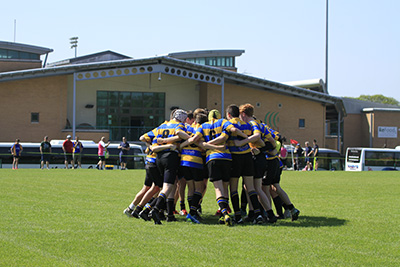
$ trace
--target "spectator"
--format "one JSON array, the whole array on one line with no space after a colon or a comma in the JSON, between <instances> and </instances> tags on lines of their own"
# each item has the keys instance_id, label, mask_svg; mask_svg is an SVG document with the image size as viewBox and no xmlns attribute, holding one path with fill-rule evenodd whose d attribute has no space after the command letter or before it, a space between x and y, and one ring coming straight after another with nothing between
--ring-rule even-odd
<instances>
[{"instance_id":1,"label":"spectator","mask_svg":"<svg viewBox=\"0 0 400 267\"><path fill-rule=\"evenodd\" d=\"M79 137L77 135L73 144L73 166L76 166L76 168L82 168L81 165L81 154L83 150L83 144L79 141Z\"/></svg>"},{"instance_id":2,"label":"spectator","mask_svg":"<svg viewBox=\"0 0 400 267\"><path fill-rule=\"evenodd\" d=\"M300 170L300 163L301 157L303 153L303 149L301 147L299 143L297 143L294 151L295 157L295 163L294 170Z\"/></svg>"},{"instance_id":3,"label":"spectator","mask_svg":"<svg viewBox=\"0 0 400 267\"><path fill-rule=\"evenodd\" d=\"M105 168L106 159L105 156L107 148L110 144L110 142L109 141L106 145L105 141L105 137L103 136L99 142L98 145L98 151L99 161L96 166L97 169L102 170Z\"/></svg>"},{"instance_id":4,"label":"spectator","mask_svg":"<svg viewBox=\"0 0 400 267\"><path fill-rule=\"evenodd\" d=\"M125 137L124 138L123 136L122 141L118 147L119 150L120 148L119 159L120 157L121 170L125 170L126 169L127 159L128 154L130 149L130 145L127 141Z\"/></svg>"},{"instance_id":5,"label":"spectator","mask_svg":"<svg viewBox=\"0 0 400 267\"><path fill-rule=\"evenodd\" d=\"M65 165L67 170L69 167L69 163L71 163L72 167L73 168L74 168L72 156L73 150L73 144L71 140L71 135L67 135L67 139L64 142L62 148L64 152L65 160Z\"/></svg>"},{"instance_id":6,"label":"spectator","mask_svg":"<svg viewBox=\"0 0 400 267\"><path fill-rule=\"evenodd\" d=\"M18 169L18 167L19 159L23 150L23 148L21 144L19 139L16 139L15 143L12 146L10 150L11 150L11 155L12 153L13 157L12 169Z\"/></svg>"},{"instance_id":7,"label":"spectator","mask_svg":"<svg viewBox=\"0 0 400 267\"><path fill-rule=\"evenodd\" d=\"M42 141L40 145L41 161L41 169L45 168L44 167L45 162L46 164L47 169L49 169L49 165L51 150L51 145L48 139L48 136L45 136L43 141Z\"/></svg>"},{"instance_id":8,"label":"spectator","mask_svg":"<svg viewBox=\"0 0 400 267\"><path fill-rule=\"evenodd\" d=\"M312 170L312 163L310 157L312 157L313 151L313 150L308 141L306 141L305 144L305 149L304 153L305 157L305 164L306 162L305 170L309 171Z\"/></svg>"},{"instance_id":9,"label":"spectator","mask_svg":"<svg viewBox=\"0 0 400 267\"><path fill-rule=\"evenodd\" d=\"M287 168L287 150L284 145L284 144L282 140L282 144L279 155L281 161L284 169L286 170Z\"/></svg>"},{"instance_id":10,"label":"spectator","mask_svg":"<svg viewBox=\"0 0 400 267\"><path fill-rule=\"evenodd\" d=\"M313 141L314 148L313 148L314 164L314 169L315 171L318 170L318 161L319 147L317 143L317 141L315 138Z\"/></svg>"}]
</instances>

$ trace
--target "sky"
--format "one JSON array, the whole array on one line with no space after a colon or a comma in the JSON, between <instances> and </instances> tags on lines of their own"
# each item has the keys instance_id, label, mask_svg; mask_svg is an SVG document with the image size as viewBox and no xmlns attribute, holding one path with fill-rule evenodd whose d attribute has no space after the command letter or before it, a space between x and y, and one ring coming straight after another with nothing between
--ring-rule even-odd
<instances>
[{"instance_id":1,"label":"sky","mask_svg":"<svg viewBox=\"0 0 400 267\"><path fill-rule=\"evenodd\" d=\"M242 49L246 52L235 61L239 72L277 82L297 81L320 78L325 80L326 8L326 0L294 0L278 1L266 0L242 1L233 0L203 1L111 1L56 1L40 0L32 1L23 0L2 2L2 14L0 18L0 40L40 46L53 49L49 55L48 63L74 57L75 53L70 47L70 37L79 36L77 52L78 56L109 50L135 58L144 58L163 55L174 52L221 49ZM379 1L331 0L328 5L328 91L331 95L354 97L379 94L400 100L400 17L397 12L400 8L400 0L383 0Z\"/></svg>"}]
</instances>

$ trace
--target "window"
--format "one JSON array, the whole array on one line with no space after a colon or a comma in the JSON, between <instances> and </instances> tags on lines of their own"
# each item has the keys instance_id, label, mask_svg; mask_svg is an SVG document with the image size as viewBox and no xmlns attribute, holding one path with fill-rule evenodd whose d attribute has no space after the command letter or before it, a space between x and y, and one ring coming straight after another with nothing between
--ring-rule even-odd
<instances>
[{"instance_id":1,"label":"window","mask_svg":"<svg viewBox=\"0 0 400 267\"><path fill-rule=\"evenodd\" d=\"M96 126L102 129L110 127L113 129L111 139L115 140L119 140L122 136L126 136L129 140L137 140L143 132L143 126L154 128L163 122L165 118L165 93L141 92L104 91L97 91L97 106Z\"/></svg>"},{"instance_id":2,"label":"window","mask_svg":"<svg viewBox=\"0 0 400 267\"><path fill-rule=\"evenodd\" d=\"M369 151L365 151L365 165L368 166L384 166L391 167L395 166L395 153L393 152L370 151Z\"/></svg>"},{"instance_id":3,"label":"window","mask_svg":"<svg viewBox=\"0 0 400 267\"><path fill-rule=\"evenodd\" d=\"M31 123L39 123L39 113L31 113Z\"/></svg>"},{"instance_id":4,"label":"window","mask_svg":"<svg viewBox=\"0 0 400 267\"><path fill-rule=\"evenodd\" d=\"M25 59L40 60L40 55L38 54L13 50L4 49L0 49L0 58L9 59Z\"/></svg>"},{"instance_id":5,"label":"window","mask_svg":"<svg viewBox=\"0 0 400 267\"><path fill-rule=\"evenodd\" d=\"M299 119L299 128L305 128L305 119Z\"/></svg>"}]
</instances>

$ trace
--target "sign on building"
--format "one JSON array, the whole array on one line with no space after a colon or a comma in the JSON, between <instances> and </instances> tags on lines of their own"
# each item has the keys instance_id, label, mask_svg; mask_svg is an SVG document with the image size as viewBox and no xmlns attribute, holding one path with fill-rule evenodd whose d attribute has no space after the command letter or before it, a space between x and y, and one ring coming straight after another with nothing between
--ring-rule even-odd
<instances>
[{"instance_id":1,"label":"sign on building","mask_svg":"<svg viewBox=\"0 0 400 267\"><path fill-rule=\"evenodd\" d=\"M397 138L397 127L390 127L378 126L378 138Z\"/></svg>"}]
</instances>

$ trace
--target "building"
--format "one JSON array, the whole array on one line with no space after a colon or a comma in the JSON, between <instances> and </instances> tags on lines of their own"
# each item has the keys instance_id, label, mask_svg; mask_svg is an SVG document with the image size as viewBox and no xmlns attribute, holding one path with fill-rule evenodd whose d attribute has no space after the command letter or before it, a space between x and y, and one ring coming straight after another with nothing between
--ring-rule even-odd
<instances>
[{"instance_id":1,"label":"building","mask_svg":"<svg viewBox=\"0 0 400 267\"><path fill-rule=\"evenodd\" d=\"M54 51L52 49L36 46L17 43L8 42L0 41L0 73L2 72L22 70L40 68L46 65L47 58L49 53ZM45 55L45 59L42 65L41 55Z\"/></svg>"},{"instance_id":2,"label":"building","mask_svg":"<svg viewBox=\"0 0 400 267\"><path fill-rule=\"evenodd\" d=\"M342 121L342 125L343 144L344 148L351 147L383 147L394 148L400 145L400 107L398 106L371 102L348 98L343 98L343 102L348 116Z\"/></svg>"},{"instance_id":3,"label":"building","mask_svg":"<svg viewBox=\"0 0 400 267\"><path fill-rule=\"evenodd\" d=\"M53 64L49 67L0 73L0 94L1 98L0 126L3 130L0 134L0 141L9 141L18 138L26 142L42 140L44 135L48 135L51 139L64 139L67 134L77 135L82 139L99 140L103 135L112 140L119 140L124 135L130 140L137 140L140 135L158 125L168 118L171 109L178 107L189 110L199 107L223 110L230 104L239 104L250 103L254 105L256 117L264 121L287 137L302 142L316 138L322 148L326 145L325 137L326 133L325 123L332 118L336 119L345 116L345 110L341 98L332 96L322 91L316 91L237 73L234 58L243 54L243 50L220 50L175 53L164 56L141 59L115 58L106 61L87 58L85 63L68 62ZM117 53L106 51L108 55ZM198 62L197 58L205 59ZM94 57L99 58L97 52Z\"/></svg>"}]
</instances>

